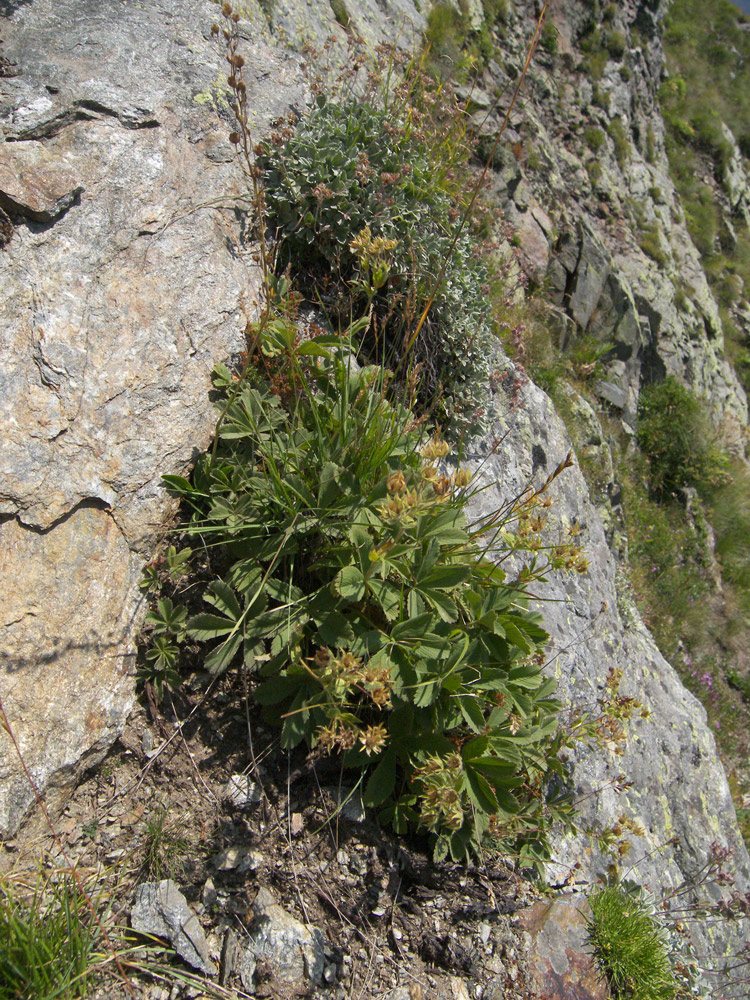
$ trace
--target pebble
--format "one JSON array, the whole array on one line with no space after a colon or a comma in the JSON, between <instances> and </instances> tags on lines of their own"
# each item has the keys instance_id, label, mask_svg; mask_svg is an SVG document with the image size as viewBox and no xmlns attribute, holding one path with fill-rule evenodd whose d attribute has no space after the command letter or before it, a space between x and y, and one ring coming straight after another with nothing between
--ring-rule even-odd
<instances>
[{"instance_id":1,"label":"pebble","mask_svg":"<svg viewBox=\"0 0 750 1000\"><path fill-rule=\"evenodd\" d=\"M261 787L246 774L234 774L230 778L223 791L224 798L239 808L246 808L261 801L263 795Z\"/></svg>"}]
</instances>

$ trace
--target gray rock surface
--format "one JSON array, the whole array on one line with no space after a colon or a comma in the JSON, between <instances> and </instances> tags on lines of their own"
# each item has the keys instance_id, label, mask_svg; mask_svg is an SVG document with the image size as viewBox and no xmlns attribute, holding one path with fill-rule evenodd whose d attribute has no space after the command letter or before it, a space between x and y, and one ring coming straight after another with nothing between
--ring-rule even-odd
<instances>
[{"instance_id":1,"label":"gray rock surface","mask_svg":"<svg viewBox=\"0 0 750 1000\"><path fill-rule=\"evenodd\" d=\"M283 909L269 890L260 888L253 905L254 919L248 942L245 947L240 968L240 975L244 988L251 992L254 986L254 975L258 962L264 961L269 964L272 977L286 983L296 983L307 988L317 985L322 978L325 963L323 934L318 928L302 923Z\"/></svg>"},{"instance_id":2,"label":"gray rock surface","mask_svg":"<svg viewBox=\"0 0 750 1000\"><path fill-rule=\"evenodd\" d=\"M569 468L549 488L554 502L544 534L551 542L565 537L574 523L590 566L586 574L550 574L548 583L533 585L551 641L548 669L557 680L558 694L568 706L597 714L611 669L623 670L621 694L639 699L652 713L648 721L636 717L627 724L628 738L620 756L615 745L598 748L579 745L574 755L571 788L581 811L581 828L610 829L622 814L643 824L644 836L627 835L632 846L626 864L635 864L632 877L657 893L697 877L716 841L733 853L732 869L740 892L750 890L750 860L737 828L733 802L703 707L682 685L675 671L662 657L633 604L607 540L602 522L579 468ZM540 485L572 449L569 435L546 395L529 381L507 379L514 391L510 398L501 391L495 395L497 425L470 457L486 488L472 500L475 516L489 515L511 498L520 494L532 483ZM565 880L578 862L583 878L591 882L606 875L610 860L582 835L562 838L555 844L551 880ZM747 926L708 922L694 929L699 952L720 956L740 950L750 930ZM493 453L492 442L503 441Z\"/></svg>"},{"instance_id":3,"label":"gray rock surface","mask_svg":"<svg viewBox=\"0 0 750 1000\"><path fill-rule=\"evenodd\" d=\"M729 448L744 454L743 428L748 424L746 396L725 356L720 314L684 220L677 210L679 200L669 173L658 94L664 63L659 28L668 7L666 0L634 0L618 5L614 27L626 37L635 28L638 41L619 59L609 58L597 83L581 68L584 55L581 45L592 8L582 0L573 0L550 12L560 40L560 55L553 60L539 52L530 69L524 113L518 124L520 144L534 153L512 164L502 161L499 190L506 190L505 216L518 225L518 238L531 263L528 273L536 284L548 283L551 299L567 316L564 340L585 336L613 346L605 398L633 423L640 384L671 374L705 398ZM748 175L731 131L724 134L733 149L723 177L730 212L745 214L748 202ZM546 234L549 260L545 275L538 273L545 256L538 229L519 217L516 191L524 188L549 215L554 229ZM533 0L518 0L508 27L508 47L519 52L538 12ZM587 147L586 129L599 129L603 145L596 153ZM491 131L500 121L492 116L484 128ZM621 134L619 150L612 130ZM502 71L493 82L503 84Z\"/></svg>"},{"instance_id":4,"label":"gray rock surface","mask_svg":"<svg viewBox=\"0 0 750 1000\"><path fill-rule=\"evenodd\" d=\"M158 882L144 883L138 886L131 914L131 925L137 933L150 934L167 939L182 958L191 966L206 974L216 975L217 969L210 955L205 935L196 915L188 906L185 898L171 879Z\"/></svg>"},{"instance_id":5,"label":"gray rock surface","mask_svg":"<svg viewBox=\"0 0 750 1000\"><path fill-rule=\"evenodd\" d=\"M0 646L0 686L3 702L31 772L54 806L75 772L97 760L115 737L132 704L134 638L143 615L136 582L170 508L159 478L163 472L182 472L209 439L214 419L207 392L212 365L241 348L245 315L252 312L259 278L247 243L243 176L235 165L219 100L205 100L220 71L220 57L208 34L217 9L207 0L141 5L60 0L33 0L0 19L5 56L16 61L21 74L0 80L0 202L16 229L0 258L0 558L5 589ZM305 99L296 61L255 38L248 46L248 81L259 126ZM0 836L17 828L33 799L5 733L0 731Z\"/></svg>"}]
</instances>

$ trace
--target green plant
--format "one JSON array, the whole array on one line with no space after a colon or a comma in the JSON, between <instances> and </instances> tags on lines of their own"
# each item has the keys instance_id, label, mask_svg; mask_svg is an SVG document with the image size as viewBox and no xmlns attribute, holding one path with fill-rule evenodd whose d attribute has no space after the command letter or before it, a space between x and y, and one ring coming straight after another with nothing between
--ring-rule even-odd
<instances>
[{"instance_id":1,"label":"green plant","mask_svg":"<svg viewBox=\"0 0 750 1000\"><path fill-rule=\"evenodd\" d=\"M62 874L55 876L40 873L35 885L31 888L8 876L0 877L0 1000L49 1000L87 996L91 985L90 967L100 934L74 880Z\"/></svg>"},{"instance_id":2,"label":"green plant","mask_svg":"<svg viewBox=\"0 0 750 1000\"><path fill-rule=\"evenodd\" d=\"M623 56L627 49L627 40L623 32L616 30L611 30L606 32L604 39L604 44L609 55L613 58L619 59Z\"/></svg>"},{"instance_id":3,"label":"green plant","mask_svg":"<svg viewBox=\"0 0 750 1000\"><path fill-rule=\"evenodd\" d=\"M184 871L186 864L186 855L190 845L189 841L180 831L179 825L175 821L170 819L168 808L157 808L147 820L143 843L143 864L147 877L151 879L173 878Z\"/></svg>"},{"instance_id":4,"label":"green plant","mask_svg":"<svg viewBox=\"0 0 750 1000\"><path fill-rule=\"evenodd\" d=\"M605 143L605 134L603 130L595 126L588 126L584 131L584 137L586 144L592 152L597 153L601 151Z\"/></svg>"},{"instance_id":5,"label":"green plant","mask_svg":"<svg viewBox=\"0 0 750 1000\"><path fill-rule=\"evenodd\" d=\"M588 922L588 930L597 965L609 984L615 1000L674 1000L678 995L678 989L660 928L635 895L628 893L619 883L597 889L589 898L591 917Z\"/></svg>"},{"instance_id":6,"label":"green plant","mask_svg":"<svg viewBox=\"0 0 750 1000\"><path fill-rule=\"evenodd\" d=\"M351 18L345 0L330 0L331 9L337 22L344 28L348 28L351 22Z\"/></svg>"},{"instance_id":7,"label":"green plant","mask_svg":"<svg viewBox=\"0 0 750 1000\"><path fill-rule=\"evenodd\" d=\"M606 91L597 81L593 87L592 103L597 107L599 107L608 112L610 106L611 98L609 91Z\"/></svg>"},{"instance_id":8,"label":"green plant","mask_svg":"<svg viewBox=\"0 0 750 1000\"><path fill-rule=\"evenodd\" d=\"M179 652L179 643L184 639L187 613L184 607L174 605L171 598L165 597L158 600L157 606L146 614L146 625L151 631L154 639L145 654L146 664L141 667L138 674L140 680L149 682L153 688L158 703L163 699L165 686L172 688L179 686L180 678L176 665Z\"/></svg>"},{"instance_id":9,"label":"green plant","mask_svg":"<svg viewBox=\"0 0 750 1000\"><path fill-rule=\"evenodd\" d=\"M439 120L420 112L411 102L413 89L407 84L381 108L367 101L323 102L261 158L266 188L265 199L271 226L280 233L277 262L278 273L288 266L303 295L321 300L335 321L347 323L350 317L369 311L372 319L361 341L367 357L383 363L405 376L411 366L421 370L420 397L424 404L437 405L442 420L456 433L478 426L485 404L492 336L483 290L488 276L467 232L450 248L457 211L452 189L455 167L466 157L467 145L455 107ZM428 317L413 344L410 337L448 253L450 279L442 280ZM377 276L370 267L377 257Z\"/></svg>"},{"instance_id":10,"label":"green plant","mask_svg":"<svg viewBox=\"0 0 750 1000\"><path fill-rule=\"evenodd\" d=\"M164 581L168 580L175 584L179 582L187 575L192 554L192 549L185 548L178 551L175 546L171 544L164 555L155 556L144 568L142 580L139 585L140 589L148 593L160 590Z\"/></svg>"},{"instance_id":11,"label":"green plant","mask_svg":"<svg viewBox=\"0 0 750 1000\"><path fill-rule=\"evenodd\" d=\"M609 122L608 133L613 140L614 146L615 156L620 169L624 169L629 161L632 151L632 147L625 128L621 119L617 118Z\"/></svg>"},{"instance_id":12,"label":"green plant","mask_svg":"<svg viewBox=\"0 0 750 1000\"><path fill-rule=\"evenodd\" d=\"M669 256L663 247L661 237L661 231L658 222L655 221L644 229L641 233L639 239L639 245L641 249L645 253L660 266L663 267L667 265L669 261Z\"/></svg>"},{"instance_id":13,"label":"green plant","mask_svg":"<svg viewBox=\"0 0 750 1000\"><path fill-rule=\"evenodd\" d=\"M463 512L471 476L443 466L450 447L438 436L427 437L407 407L385 400L382 368L351 369L346 338L320 336L300 342L292 322L277 317L259 332L258 375L238 385L225 369L217 369L216 386L227 393L216 455L199 460L192 483L178 477L164 478L194 511L185 532L200 534L225 552L226 568L202 590L210 610L187 620L187 637L211 644L204 664L214 674L239 661L261 678L254 695L281 728L284 747L300 744L341 755L343 766L361 772L365 802L399 832L418 829L431 835L436 856L462 860L476 851L487 830L532 862L544 857L547 827L553 818L564 819L565 809L546 800L546 780L562 768L553 682L542 674L544 632L536 615L526 610L525 586L552 567L585 571L585 561L573 542L544 548L541 541L547 487L514 500L486 524L469 529ZM503 538L506 545L528 553L525 568L513 583L485 556L486 546Z\"/></svg>"},{"instance_id":14,"label":"green plant","mask_svg":"<svg viewBox=\"0 0 750 1000\"><path fill-rule=\"evenodd\" d=\"M541 35L540 44L550 55L554 56L558 50L558 32L553 22L547 19L544 24Z\"/></svg>"},{"instance_id":15,"label":"green plant","mask_svg":"<svg viewBox=\"0 0 750 1000\"><path fill-rule=\"evenodd\" d=\"M727 459L716 443L716 436L712 429L701 400L672 376L668 376L661 382L647 387L640 393L638 417L638 444L649 461L649 479L652 490L659 498L675 492L684 486L693 486L705 494L726 480Z\"/></svg>"},{"instance_id":16,"label":"green plant","mask_svg":"<svg viewBox=\"0 0 750 1000\"><path fill-rule=\"evenodd\" d=\"M598 160L592 159L586 162L586 168L587 174L593 186L596 186L602 175L602 168L601 164Z\"/></svg>"},{"instance_id":17,"label":"green plant","mask_svg":"<svg viewBox=\"0 0 750 1000\"><path fill-rule=\"evenodd\" d=\"M601 30L593 22L591 27L581 41L581 49L584 55L580 68L585 72L595 81L601 80L609 58L609 53L604 42L604 36Z\"/></svg>"}]
</instances>

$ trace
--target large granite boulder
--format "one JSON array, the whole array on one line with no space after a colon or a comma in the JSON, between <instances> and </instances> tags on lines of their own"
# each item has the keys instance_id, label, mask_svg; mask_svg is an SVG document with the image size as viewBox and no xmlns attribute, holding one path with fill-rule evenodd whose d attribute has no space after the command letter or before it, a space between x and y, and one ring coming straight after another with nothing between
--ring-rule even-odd
<instances>
[{"instance_id":1,"label":"large granite boulder","mask_svg":"<svg viewBox=\"0 0 750 1000\"><path fill-rule=\"evenodd\" d=\"M133 640L142 616L137 581L170 508L159 475L182 470L208 442L214 420L207 392L212 364L241 349L245 317L254 310L259 278L248 243L245 185L227 137L228 113L215 82L222 64L209 30L218 11L209 1L177 0L164 6L63 0L0 5L4 57L17 75L0 78L0 203L15 229L0 257L0 570L4 592L0 646L0 695L31 774L51 799L69 783L75 771L96 760L116 736L134 700ZM260 34L247 44L247 79L259 128L305 98L296 57L274 51ZM0 836L16 830L33 798L7 734L0 730Z\"/></svg>"}]
</instances>

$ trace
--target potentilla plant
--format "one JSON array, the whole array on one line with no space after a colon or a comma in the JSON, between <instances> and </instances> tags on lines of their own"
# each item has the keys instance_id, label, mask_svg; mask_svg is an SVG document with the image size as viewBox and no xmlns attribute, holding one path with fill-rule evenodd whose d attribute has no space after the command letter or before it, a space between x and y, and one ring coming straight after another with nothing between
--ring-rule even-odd
<instances>
[{"instance_id":1,"label":"potentilla plant","mask_svg":"<svg viewBox=\"0 0 750 1000\"><path fill-rule=\"evenodd\" d=\"M185 639L206 645L205 666L214 675L237 665L255 677L254 695L280 729L285 748L304 743L314 752L340 754L343 767L361 775L364 801L398 832L421 831L431 835L436 856L463 860L478 851L485 832L534 861L544 856L548 824L568 812L548 801L545 790L552 775L563 771L554 681L543 674L545 633L540 616L527 607L526 586L561 560L556 548L535 553L536 563L523 582L508 580L500 567L486 557L486 534L515 519L521 526L543 498L539 490L514 499L489 527L470 529L463 509L472 490L470 472L450 463L450 446L404 405L386 399L383 368L357 369L351 360L350 333L301 339L295 323L280 315L263 323L256 362L241 383L220 365L214 372L222 414L216 451L198 461L192 480L167 475L166 482L193 512L183 530L219 550L227 569L203 588L206 610L187 618L172 604L158 619L159 634L178 644Z\"/></svg>"}]
</instances>

